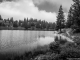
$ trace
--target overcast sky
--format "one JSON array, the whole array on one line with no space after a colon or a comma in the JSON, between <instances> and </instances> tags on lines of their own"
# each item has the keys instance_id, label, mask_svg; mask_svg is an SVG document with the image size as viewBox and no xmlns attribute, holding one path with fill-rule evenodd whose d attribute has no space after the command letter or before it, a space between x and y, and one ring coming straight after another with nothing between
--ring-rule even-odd
<instances>
[{"instance_id":1,"label":"overcast sky","mask_svg":"<svg viewBox=\"0 0 80 60\"><path fill-rule=\"evenodd\" d=\"M58 12L60 4L61 5L62 5L64 10L65 16L66 18L69 9L72 3L73 3L72 0L0 0L0 14L1 14L3 18L7 18L14 17L15 20L24 19L24 17L27 18L28 17L29 18L33 17L31 18L35 18L48 21L48 22L52 22L56 21L57 12Z\"/></svg>"}]
</instances>

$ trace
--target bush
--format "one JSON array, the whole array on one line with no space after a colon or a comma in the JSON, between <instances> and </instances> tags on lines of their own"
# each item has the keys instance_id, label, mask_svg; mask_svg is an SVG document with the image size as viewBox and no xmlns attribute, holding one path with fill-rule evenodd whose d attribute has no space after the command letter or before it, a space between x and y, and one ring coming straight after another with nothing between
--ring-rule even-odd
<instances>
[{"instance_id":1,"label":"bush","mask_svg":"<svg viewBox=\"0 0 80 60\"><path fill-rule=\"evenodd\" d=\"M55 39L55 42L52 42L49 46L50 50L51 50L56 53L60 53L61 49L61 46L65 45L66 42L67 44L67 40L61 39L59 40L57 36Z\"/></svg>"},{"instance_id":2,"label":"bush","mask_svg":"<svg viewBox=\"0 0 80 60\"><path fill-rule=\"evenodd\" d=\"M80 31L80 27L76 25L72 25L71 28L73 29L73 33L79 33Z\"/></svg>"},{"instance_id":3,"label":"bush","mask_svg":"<svg viewBox=\"0 0 80 60\"><path fill-rule=\"evenodd\" d=\"M51 43L50 46L49 46L51 51L55 53L60 53L60 45L56 43Z\"/></svg>"},{"instance_id":4,"label":"bush","mask_svg":"<svg viewBox=\"0 0 80 60\"><path fill-rule=\"evenodd\" d=\"M76 44L79 45L80 45L80 38L78 37L76 37L73 39Z\"/></svg>"},{"instance_id":5,"label":"bush","mask_svg":"<svg viewBox=\"0 0 80 60\"><path fill-rule=\"evenodd\" d=\"M65 49L61 51L60 56L60 57L65 58L80 58L80 50L72 47L68 48L65 48Z\"/></svg>"}]
</instances>

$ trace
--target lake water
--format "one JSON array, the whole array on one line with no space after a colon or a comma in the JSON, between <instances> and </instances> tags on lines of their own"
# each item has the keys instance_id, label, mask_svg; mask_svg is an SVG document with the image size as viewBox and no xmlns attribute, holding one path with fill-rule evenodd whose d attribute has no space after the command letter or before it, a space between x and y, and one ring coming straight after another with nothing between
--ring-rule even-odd
<instances>
[{"instance_id":1,"label":"lake water","mask_svg":"<svg viewBox=\"0 0 80 60\"><path fill-rule=\"evenodd\" d=\"M53 32L54 31L35 31L21 30L0 30L0 52L8 52L15 51L13 52L18 51L18 52L21 51L28 50L28 48L34 47L38 45L42 46L50 43L53 41L54 41Z\"/></svg>"}]
</instances>

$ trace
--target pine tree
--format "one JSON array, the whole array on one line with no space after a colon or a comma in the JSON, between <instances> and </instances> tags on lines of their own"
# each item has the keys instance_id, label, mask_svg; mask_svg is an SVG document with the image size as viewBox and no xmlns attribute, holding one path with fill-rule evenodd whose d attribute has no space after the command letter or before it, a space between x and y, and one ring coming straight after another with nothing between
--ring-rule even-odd
<instances>
[{"instance_id":1,"label":"pine tree","mask_svg":"<svg viewBox=\"0 0 80 60\"><path fill-rule=\"evenodd\" d=\"M0 26L4 25L3 24L2 20L3 21L1 14L0 16Z\"/></svg>"},{"instance_id":2,"label":"pine tree","mask_svg":"<svg viewBox=\"0 0 80 60\"><path fill-rule=\"evenodd\" d=\"M74 6L71 6L69 12L68 13L67 24L67 28L70 28L73 24L73 11L72 7Z\"/></svg>"},{"instance_id":3,"label":"pine tree","mask_svg":"<svg viewBox=\"0 0 80 60\"><path fill-rule=\"evenodd\" d=\"M73 19L74 17L74 24L78 26L80 26L80 0L73 0L74 2L73 9L74 7Z\"/></svg>"},{"instance_id":4,"label":"pine tree","mask_svg":"<svg viewBox=\"0 0 80 60\"><path fill-rule=\"evenodd\" d=\"M72 17L73 21L73 25L74 29L77 29L75 30L80 29L80 0L73 0L74 3L72 8L73 10L72 16L73 15Z\"/></svg>"},{"instance_id":5,"label":"pine tree","mask_svg":"<svg viewBox=\"0 0 80 60\"><path fill-rule=\"evenodd\" d=\"M0 16L0 20L3 20L1 14Z\"/></svg>"},{"instance_id":6,"label":"pine tree","mask_svg":"<svg viewBox=\"0 0 80 60\"><path fill-rule=\"evenodd\" d=\"M12 16L10 19L10 22L12 22L12 24L14 20Z\"/></svg>"},{"instance_id":7,"label":"pine tree","mask_svg":"<svg viewBox=\"0 0 80 60\"><path fill-rule=\"evenodd\" d=\"M62 6L62 4L59 9L57 19L57 23L56 21L57 27L56 25L57 30L59 30L59 28L61 33L61 28L62 29L64 25L64 20L65 22L64 18L64 14Z\"/></svg>"}]
</instances>

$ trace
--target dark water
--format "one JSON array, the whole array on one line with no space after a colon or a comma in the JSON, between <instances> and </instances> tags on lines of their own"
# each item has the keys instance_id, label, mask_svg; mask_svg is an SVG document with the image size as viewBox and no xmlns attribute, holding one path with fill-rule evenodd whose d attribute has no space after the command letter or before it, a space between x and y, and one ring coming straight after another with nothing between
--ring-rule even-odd
<instances>
[{"instance_id":1,"label":"dark water","mask_svg":"<svg viewBox=\"0 0 80 60\"><path fill-rule=\"evenodd\" d=\"M53 31L29 31L15 30L0 30L0 52L14 52L12 51L16 52L17 50L17 52L21 51L25 51L29 49L30 48L34 47L38 45L42 46L46 44L48 44L54 40L53 35Z\"/></svg>"}]
</instances>

